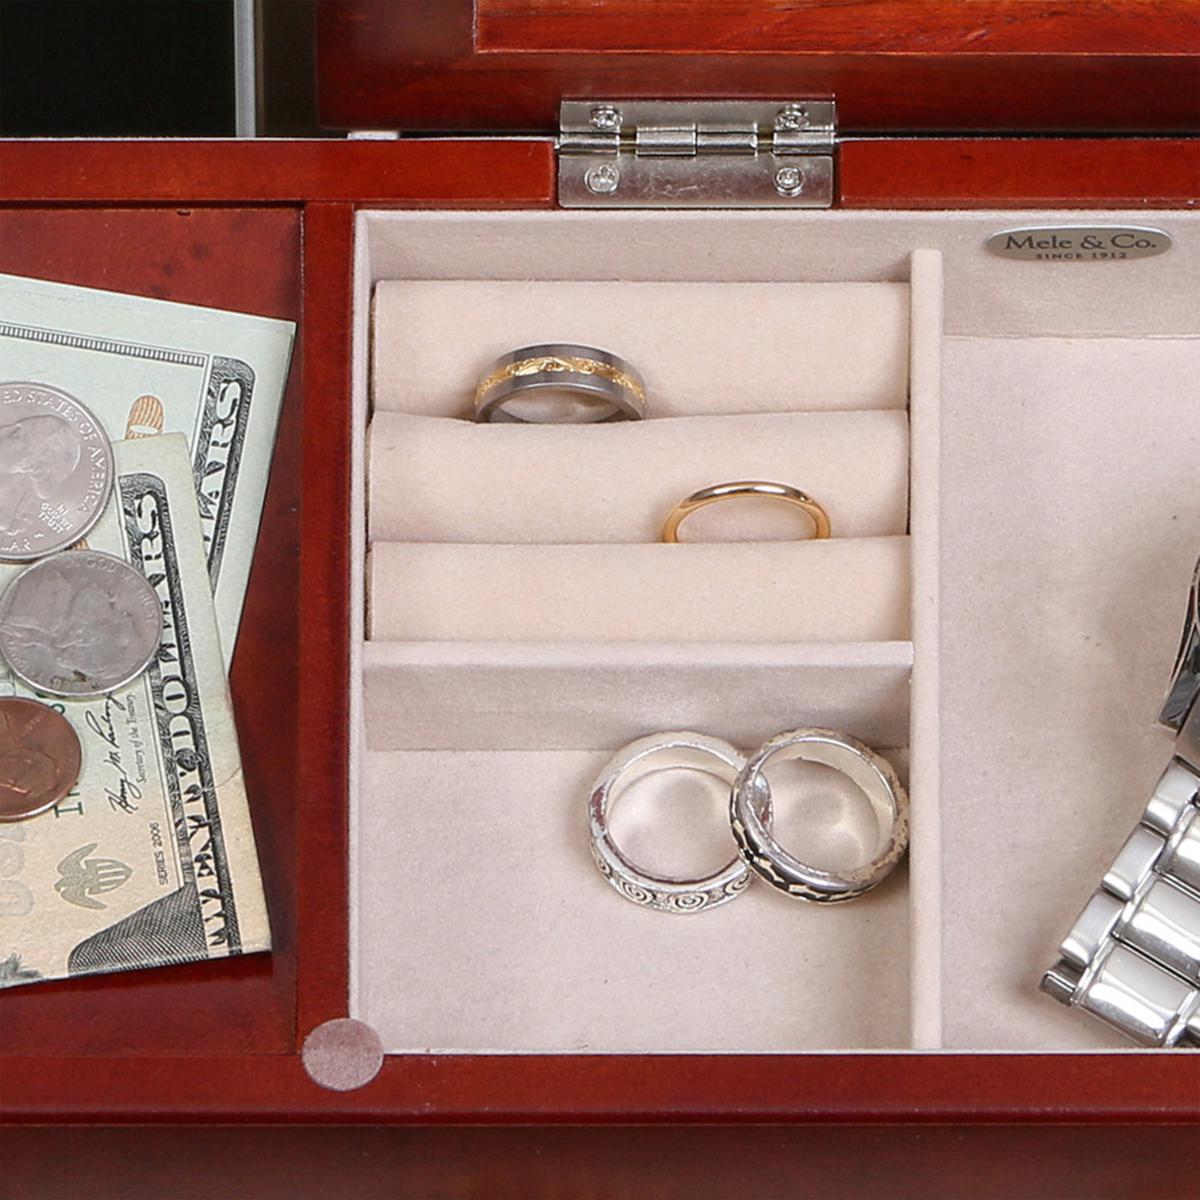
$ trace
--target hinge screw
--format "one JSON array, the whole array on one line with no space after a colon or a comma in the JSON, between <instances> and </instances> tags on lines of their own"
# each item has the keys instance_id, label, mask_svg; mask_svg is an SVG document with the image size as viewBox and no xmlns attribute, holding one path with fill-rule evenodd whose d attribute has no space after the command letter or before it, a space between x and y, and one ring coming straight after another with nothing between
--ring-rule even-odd
<instances>
[{"instance_id":1,"label":"hinge screw","mask_svg":"<svg viewBox=\"0 0 1200 1200\"><path fill-rule=\"evenodd\" d=\"M800 104L788 104L779 111L774 123L775 129L781 131L794 131L809 127L809 119L807 107Z\"/></svg>"},{"instance_id":2,"label":"hinge screw","mask_svg":"<svg viewBox=\"0 0 1200 1200\"><path fill-rule=\"evenodd\" d=\"M775 179L776 190L781 196L794 197L801 195L804 188L804 178L803 173L799 168L791 166L781 168L776 172Z\"/></svg>"},{"instance_id":3,"label":"hinge screw","mask_svg":"<svg viewBox=\"0 0 1200 1200\"><path fill-rule=\"evenodd\" d=\"M589 191L597 195L611 195L617 191L620 181L620 171L615 165L607 164L601 164L591 167L586 173L584 179L585 184Z\"/></svg>"},{"instance_id":4,"label":"hinge screw","mask_svg":"<svg viewBox=\"0 0 1200 1200\"><path fill-rule=\"evenodd\" d=\"M619 130L622 123L622 115L619 109L610 105L596 106L591 110L590 121L593 128L605 132L613 132Z\"/></svg>"}]
</instances>

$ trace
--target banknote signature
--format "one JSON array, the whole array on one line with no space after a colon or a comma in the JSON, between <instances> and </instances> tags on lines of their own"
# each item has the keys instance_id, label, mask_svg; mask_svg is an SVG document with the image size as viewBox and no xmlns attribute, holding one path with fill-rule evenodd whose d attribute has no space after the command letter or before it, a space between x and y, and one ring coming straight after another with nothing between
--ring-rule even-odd
<instances>
[{"instance_id":1,"label":"banknote signature","mask_svg":"<svg viewBox=\"0 0 1200 1200\"><path fill-rule=\"evenodd\" d=\"M97 735L106 748L101 762L115 773L115 784L111 781L105 784L105 795L113 809L132 814L137 811L142 797L142 790L130 776L124 764L117 732L118 714L126 715L129 709L114 695L105 696L101 711L90 707L85 716L85 723L90 730Z\"/></svg>"}]
</instances>

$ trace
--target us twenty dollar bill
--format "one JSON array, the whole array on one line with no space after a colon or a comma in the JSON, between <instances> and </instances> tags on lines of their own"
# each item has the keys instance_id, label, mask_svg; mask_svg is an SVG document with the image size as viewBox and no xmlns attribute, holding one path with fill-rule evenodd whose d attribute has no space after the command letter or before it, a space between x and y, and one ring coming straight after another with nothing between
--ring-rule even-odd
<instances>
[{"instance_id":1,"label":"us twenty dollar bill","mask_svg":"<svg viewBox=\"0 0 1200 1200\"><path fill-rule=\"evenodd\" d=\"M0 274L0 379L32 381L60 388L79 398L100 421L112 441L179 431L188 439L207 561L226 665L231 661L257 533L295 330L291 322Z\"/></svg>"},{"instance_id":2,"label":"us twenty dollar bill","mask_svg":"<svg viewBox=\"0 0 1200 1200\"><path fill-rule=\"evenodd\" d=\"M149 668L134 683L99 699L58 701L53 705L69 718L83 745L79 784L56 808L26 821L0 824L0 985L220 957L269 949L269 932L233 717L217 631L187 447L182 435L116 443L115 501L87 537L89 547L118 555L145 575L160 598L164 615L161 647ZM33 696L9 674L0 685L6 694ZM0 566L0 588L19 569Z\"/></svg>"}]
</instances>

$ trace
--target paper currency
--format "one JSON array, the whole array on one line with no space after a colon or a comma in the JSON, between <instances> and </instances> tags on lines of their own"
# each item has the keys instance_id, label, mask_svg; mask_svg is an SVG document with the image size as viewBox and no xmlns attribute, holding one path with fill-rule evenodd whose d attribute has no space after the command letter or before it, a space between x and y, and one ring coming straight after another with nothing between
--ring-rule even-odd
<instances>
[{"instance_id":1,"label":"paper currency","mask_svg":"<svg viewBox=\"0 0 1200 1200\"><path fill-rule=\"evenodd\" d=\"M0 379L30 380L67 391L88 407L114 441L179 431L187 437L225 664L231 662L262 506L295 329L289 322L0 274Z\"/></svg>"},{"instance_id":2,"label":"paper currency","mask_svg":"<svg viewBox=\"0 0 1200 1200\"><path fill-rule=\"evenodd\" d=\"M269 933L232 712L207 573L188 451L184 437L174 435L116 443L115 499L88 537L90 546L123 558L147 577L161 601L164 616L161 646L147 671L132 684L98 700L56 702L80 736L84 752L79 783L54 809L25 821L0 825L0 986L58 977L168 964L269 949ZM9 675L2 690L21 697L32 694ZM2 566L0 589L22 568Z\"/></svg>"}]
</instances>

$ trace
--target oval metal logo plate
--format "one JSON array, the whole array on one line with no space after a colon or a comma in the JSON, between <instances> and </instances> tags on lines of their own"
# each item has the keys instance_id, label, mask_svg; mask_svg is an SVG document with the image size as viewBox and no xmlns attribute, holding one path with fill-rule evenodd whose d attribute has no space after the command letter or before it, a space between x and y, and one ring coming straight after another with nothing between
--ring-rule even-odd
<instances>
[{"instance_id":1,"label":"oval metal logo plate","mask_svg":"<svg viewBox=\"0 0 1200 1200\"><path fill-rule=\"evenodd\" d=\"M1072 226L1065 225L1017 228L1000 231L987 238L986 248L993 253L1006 258L1027 261L1056 262L1116 261L1150 257L1167 252L1172 247L1172 236L1161 229L1135 226Z\"/></svg>"}]
</instances>

